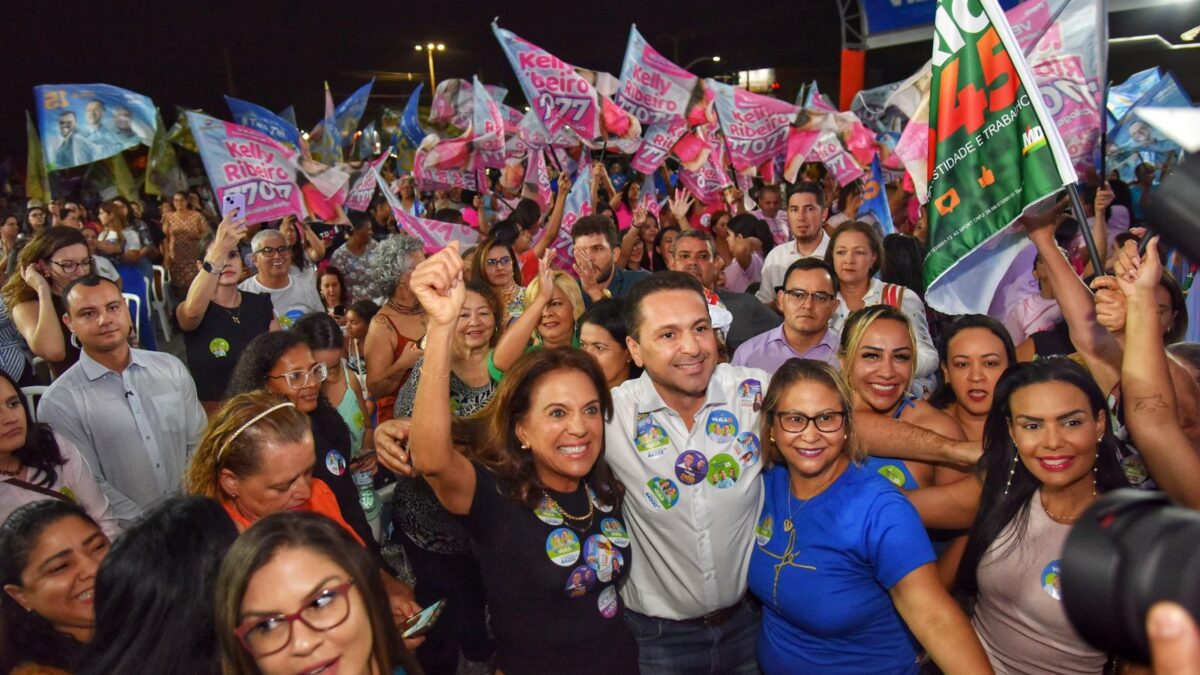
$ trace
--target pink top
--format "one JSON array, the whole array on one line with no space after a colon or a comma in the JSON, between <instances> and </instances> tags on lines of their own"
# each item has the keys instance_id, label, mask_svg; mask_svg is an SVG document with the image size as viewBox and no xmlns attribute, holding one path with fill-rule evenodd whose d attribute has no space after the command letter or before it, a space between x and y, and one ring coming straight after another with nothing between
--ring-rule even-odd
<instances>
[{"instance_id":1,"label":"pink top","mask_svg":"<svg viewBox=\"0 0 1200 675\"><path fill-rule=\"evenodd\" d=\"M63 495L84 509L97 523L110 540L122 532L121 528L108 500L98 486L91 469L73 442L58 434L54 435L65 463L56 470L56 480L48 485L44 485L42 474L27 467L17 478L49 489ZM4 477L0 477L0 524L13 512L25 504L54 498L47 495L12 484L4 482Z\"/></svg>"},{"instance_id":2,"label":"pink top","mask_svg":"<svg viewBox=\"0 0 1200 675\"><path fill-rule=\"evenodd\" d=\"M631 210L624 203L620 203L615 213L619 230L623 232L632 226L632 219L633 215Z\"/></svg>"},{"instance_id":3,"label":"pink top","mask_svg":"<svg viewBox=\"0 0 1200 675\"><path fill-rule=\"evenodd\" d=\"M735 258L724 270L725 276L724 289L743 294L751 284L760 282L763 263L763 259L760 253L756 251L752 253L749 269L743 269Z\"/></svg>"}]
</instances>

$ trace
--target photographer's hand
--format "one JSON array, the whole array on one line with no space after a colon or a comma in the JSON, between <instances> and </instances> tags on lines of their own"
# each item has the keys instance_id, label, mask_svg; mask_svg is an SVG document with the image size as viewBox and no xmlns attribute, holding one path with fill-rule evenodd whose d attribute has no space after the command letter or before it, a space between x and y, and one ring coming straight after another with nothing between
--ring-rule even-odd
<instances>
[{"instance_id":1,"label":"photographer's hand","mask_svg":"<svg viewBox=\"0 0 1200 675\"><path fill-rule=\"evenodd\" d=\"M1149 638L1154 675L1200 675L1200 630L1196 622L1184 608L1174 603L1166 602L1159 602L1152 607L1147 617L1147 633Z\"/></svg>"}]
</instances>

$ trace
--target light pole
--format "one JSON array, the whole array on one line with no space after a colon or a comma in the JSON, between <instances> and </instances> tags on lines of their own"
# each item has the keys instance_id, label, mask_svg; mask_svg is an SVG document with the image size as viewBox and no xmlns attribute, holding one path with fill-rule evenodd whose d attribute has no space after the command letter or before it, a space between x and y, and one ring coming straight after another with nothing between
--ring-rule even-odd
<instances>
[{"instance_id":1,"label":"light pole","mask_svg":"<svg viewBox=\"0 0 1200 675\"><path fill-rule=\"evenodd\" d=\"M419 44L415 45L415 51L424 51L427 53L430 79L430 91L431 97L436 87L434 64L434 51L444 51L446 46L442 43L431 43L423 45Z\"/></svg>"},{"instance_id":2,"label":"light pole","mask_svg":"<svg viewBox=\"0 0 1200 675\"><path fill-rule=\"evenodd\" d=\"M684 70L690 70L694 66L702 62L707 61L711 61L715 63L719 63L721 61L721 57L719 56L708 56L700 57L691 61L685 67L684 65Z\"/></svg>"}]
</instances>

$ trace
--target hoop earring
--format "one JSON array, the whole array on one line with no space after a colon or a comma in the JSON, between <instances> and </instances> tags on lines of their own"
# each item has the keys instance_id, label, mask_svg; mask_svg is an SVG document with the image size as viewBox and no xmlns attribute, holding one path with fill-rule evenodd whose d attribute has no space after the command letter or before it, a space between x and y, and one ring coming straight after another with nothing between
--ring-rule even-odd
<instances>
[{"instance_id":1,"label":"hoop earring","mask_svg":"<svg viewBox=\"0 0 1200 675\"><path fill-rule=\"evenodd\" d=\"M1008 477L1003 495L1005 498L1008 495L1018 462L1019 462L1019 456L1014 453L1013 463Z\"/></svg>"},{"instance_id":2,"label":"hoop earring","mask_svg":"<svg viewBox=\"0 0 1200 675\"><path fill-rule=\"evenodd\" d=\"M74 331L70 331L69 342L73 347L77 349L81 349L81 346Z\"/></svg>"}]
</instances>

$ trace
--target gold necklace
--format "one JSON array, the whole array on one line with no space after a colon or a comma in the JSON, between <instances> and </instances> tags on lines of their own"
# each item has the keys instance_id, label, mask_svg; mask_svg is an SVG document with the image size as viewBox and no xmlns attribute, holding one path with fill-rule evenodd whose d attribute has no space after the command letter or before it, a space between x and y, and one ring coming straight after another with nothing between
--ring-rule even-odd
<instances>
[{"instance_id":1,"label":"gold necklace","mask_svg":"<svg viewBox=\"0 0 1200 675\"><path fill-rule=\"evenodd\" d=\"M1061 516L1053 514L1046 508L1044 500L1044 494L1039 492L1039 504L1046 515L1056 522L1063 523L1072 523L1077 521L1084 515L1081 513L1075 516ZM1097 494L1094 487L1090 495L1094 498Z\"/></svg>"},{"instance_id":2,"label":"gold necklace","mask_svg":"<svg viewBox=\"0 0 1200 675\"><path fill-rule=\"evenodd\" d=\"M594 514L594 495L589 485L585 480L584 485L588 500L588 512L581 516L574 516L565 511L557 501L546 492L545 498L551 506L555 509L566 519L576 521L590 520Z\"/></svg>"},{"instance_id":3,"label":"gold necklace","mask_svg":"<svg viewBox=\"0 0 1200 675\"><path fill-rule=\"evenodd\" d=\"M828 481L816 492L808 498L801 500L797 497L794 500L791 490L790 479L787 492L788 502L788 511L789 517L784 522L784 532L791 532L794 527L794 515L792 509L792 501L802 501L801 510L814 499L825 491L841 474L835 469L834 473Z\"/></svg>"}]
</instances>

